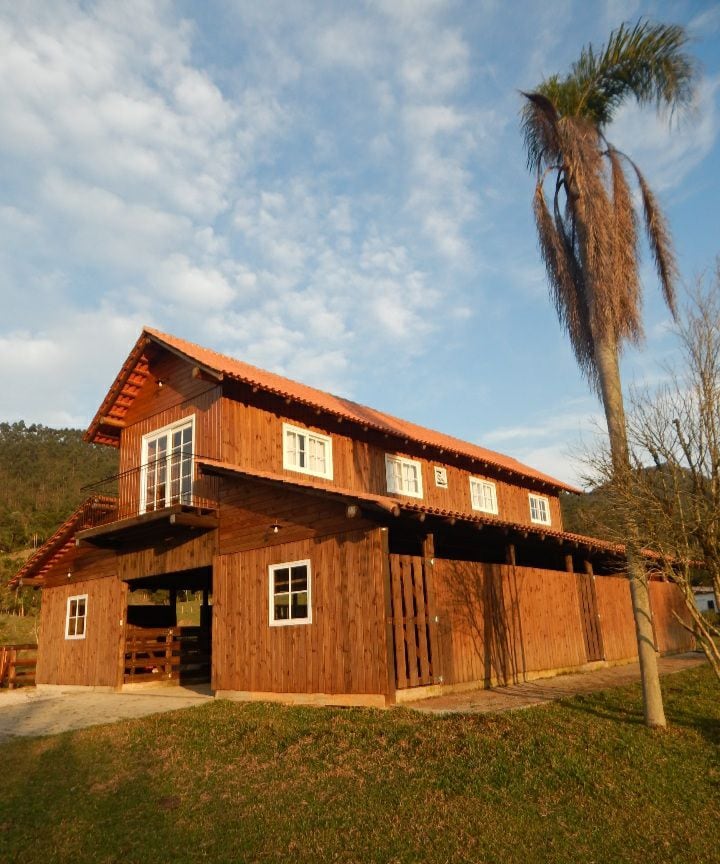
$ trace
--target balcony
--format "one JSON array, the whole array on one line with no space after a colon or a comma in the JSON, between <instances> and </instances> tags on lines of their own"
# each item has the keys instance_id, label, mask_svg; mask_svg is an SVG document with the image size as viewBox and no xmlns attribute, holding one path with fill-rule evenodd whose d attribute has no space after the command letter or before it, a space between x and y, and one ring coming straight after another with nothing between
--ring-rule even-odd
<instances>
[{"instance_id":1,"label":"balcony","mask_svg":"<svg viewBox=\"0 0 720 864\"><path fill-rule=\"evenodd\" d=\"M185 539L191 534L214 529L218 523L218 479L200 474L195 454L173 453L120 473L83 488L89 495L84 507L83 518L84 529L75 534L77 545L88 544L103 548L143 548L157 541L159 531L164 540Z\"/></svg>"}]
</instances>

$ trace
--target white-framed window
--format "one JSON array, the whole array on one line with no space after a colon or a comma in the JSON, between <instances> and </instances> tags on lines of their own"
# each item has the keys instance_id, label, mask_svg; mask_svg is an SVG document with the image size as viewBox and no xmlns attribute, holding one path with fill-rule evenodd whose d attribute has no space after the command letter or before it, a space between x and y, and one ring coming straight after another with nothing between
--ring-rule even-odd
<instances>
[{"instance_id":1,"label":"white-framed window","mask_svg":"<svg viewBox=\"0 0 720 864\"><path fill-rule=\"evenodd\" d=\"M445 467L439 466L434 466L433 472L434 472L435 485L440 488L447 489L448 487L447 471Z\"/></svg>"},{"instance_id":2,"label":"white-framed window","mask_svg":"<svg viewBox=\"0 0 720 864\"><path fill-rule=\"evenodd\" d=\"M192 504L193 472L193 446L195 434L195 416L192 416L147 434L142 438L140 513L160 510L175 504Z\"/></svg>"},{"instance_id":3,"label":"white-framed window","mask_svg":"<svg viewBox=\"0 0 720 864\"><path fill-rule=\"evenodd\" d=\"M66 616L65 639L84 639L86 635L86 625L88 601L88 594L68 596L66 612Z\"/></svg>"},{"instance_id":4,"label":"white-framed window","mask_svg":"<svg viewBox=\"0 0 720 864\"><path fill-rule=\"evenodd\" d=\"M496 487L495 483L476 477L469 477L471 504L473 509L494 514L498 514L498 509Z\"/></svg>"},{"instance_id":5,"label":"white-framed window","mask_svg":"<svg viewBox=\"0 0 720 864\"><path fill-rule=\"evenodd\" d=\"M529 494L530 517L531 522L539 524L550 525L551 523L549 501L547 497L533 494Z\"/></svg>"},{"instance_id":6,"label":"white-framed window","mask_svg":"<svg viewBox=\"0 0 720 864\"><path fill-rule=\"evenodd\" d=\"M421 463L417 461L398 456L385 454L387 487L388 491L406 495L412 497L423 498L423 490Z\"/></svg>"},{"instance_id":7,"label":"white-framed window","mask_svg":"<svg viewBox=\"0 0 720 864\"><path fill-rule=\"evenodd\" d=\"M332 439L328 436L283 422L283 468L332 480L333 476Z\"/></svg>"},{"instance_id":8,"label":"white-framed window","mask_svg":"<svg viewBox=\"0 0 720 864\"><path fill-rule=\"evenodd\" d=\"M301 624L308 624L312 622L311 592L311 565L309 560L269 565L269 626L283 626Z\"/></svg>"}]
</instances>

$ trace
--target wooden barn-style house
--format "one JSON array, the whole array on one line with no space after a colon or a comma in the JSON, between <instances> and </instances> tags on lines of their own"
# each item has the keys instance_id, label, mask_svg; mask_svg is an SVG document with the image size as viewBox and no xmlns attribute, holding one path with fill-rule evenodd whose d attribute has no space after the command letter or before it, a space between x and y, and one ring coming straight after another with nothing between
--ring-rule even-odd
<instances>
[{"instance_id":1,"label":"wooden barn-style house","mask_svg":"<svg viewBox=\"0 0 720 864\"><path fill-rule=\"evenodd\" d=\"M380 706L445 691L519 680L635 659L637 652L628 583L621 549L601 540L564 532L558 493L575 489L511 458L289 380L150 328L143 331L86 432L86 441L119 448L119 472L85 502L30 559L16 578L43 590L36 679L39 684L120 688L142 682L206 680L218 696ZM673 614L683 606L674 584L652 578L651 594L657 651L687 650L690 639ZM203 597L198 621L178 627L176 598L183 591ZM147 603L150 594L163 603Z\"/></svg>"}]
</instances>

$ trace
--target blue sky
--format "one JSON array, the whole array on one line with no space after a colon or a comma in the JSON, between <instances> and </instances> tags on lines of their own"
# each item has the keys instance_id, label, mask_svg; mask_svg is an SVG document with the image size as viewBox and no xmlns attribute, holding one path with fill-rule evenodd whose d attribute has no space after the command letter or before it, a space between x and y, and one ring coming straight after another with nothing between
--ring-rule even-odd
<instances>
[{"instance_id":1,"label":"blue sky","mask_svg":"<svg viewBox=\"0 0 720 864\"><path fill-rule=\"evenodd\" d=\"M0 419L82 426L88 422L145 323L283 374L509 454L569 481L578 475L567 453L600 410L581 378L547 297L530 210L533 181L526 169L518 123L521 88L528 89L552 72L566 70L585 42L602 42L614 26L641 16L687 24L703 71L693 118L675 128L632 106L623 109L607 136L641 165L670 217L684 282L711 268L719 251L720 150L719 146L720 4L699 2L442 2L438 0L375 0L371 2L28 2L0 2ZM666 315L645 253L646 344L623 362L627 383L655 382L672 344Z\"/></svg>"}]
</instances>

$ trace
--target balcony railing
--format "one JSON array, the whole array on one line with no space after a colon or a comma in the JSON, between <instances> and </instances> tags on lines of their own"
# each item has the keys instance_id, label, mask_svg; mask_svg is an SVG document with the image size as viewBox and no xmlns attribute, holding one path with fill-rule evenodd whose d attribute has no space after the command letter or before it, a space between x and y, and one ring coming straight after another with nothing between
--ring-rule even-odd
<instances>
[{"instance_id":1,"label":"balcony railing","mask_svg":"<svg viewBox=\"0 0 720 864\"><path fill-rule=\"evenodd\" d=\"M218 506L218 478L201 474L198 468L198 457L194 454L177 453L142 464L82 488L89 496L84 506L84 520L86 529L140 516L180 509L204 513L216 511Z\"/></svg>"}]
</instances>

